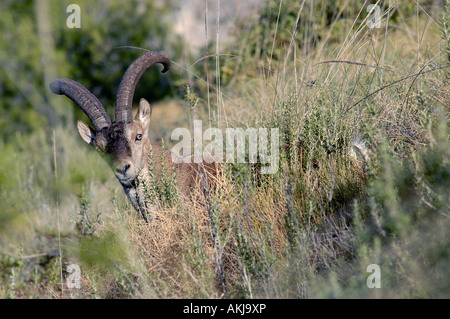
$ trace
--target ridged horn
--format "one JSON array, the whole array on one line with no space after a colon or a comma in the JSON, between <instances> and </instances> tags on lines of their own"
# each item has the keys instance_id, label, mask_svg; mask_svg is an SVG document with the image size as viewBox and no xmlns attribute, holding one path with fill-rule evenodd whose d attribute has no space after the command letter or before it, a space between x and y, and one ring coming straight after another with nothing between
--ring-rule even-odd
<instances>
[{"instance_id":1,"label":"ridged horn","mask_svg":"<svg viewBox=\"0 0 450 319\"><path fill-rule=\"evenodd\" d=\"M88 117L94 126L95 130L98 131L111 125L111 120L98 98L82 85L75 81L65 78L59 78L50 83L50 88L53 93L66 96L76 103L84 112Z\"/></svg>"},{"instance_id":2,"label":"ridged horn","mask_svg":"<svg viewBox=\"0 0 450 319\"><path fill-rule=\"evenodd\" d=\"M170 69L170 60L165 52L157 51L149 51L144 54L135 60L129 67L122 78L117 94L115 112L115 118L116 122L125 121L123 122L128 122L132 121L132 102L136 86L144 71L155 63L159 63L163 64L164 68L161 73L164 73Z\"/></svg>"}]
</instances>

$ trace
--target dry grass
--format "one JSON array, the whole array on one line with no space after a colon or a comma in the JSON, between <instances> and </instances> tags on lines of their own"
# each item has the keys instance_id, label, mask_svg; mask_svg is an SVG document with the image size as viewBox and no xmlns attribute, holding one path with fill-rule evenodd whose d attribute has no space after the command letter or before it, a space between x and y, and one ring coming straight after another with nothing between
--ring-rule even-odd
<instances>
[{"instance_id":1,"label":"dry grass","mask_svg":"<svg viewBox=\"0 0 450 319\"><path fill-rule=\"evenodd\" d=\"M56 230L61 230L63 263L78 263L82 270L82 290L61 289L60 272L64 265L52 256L43 268L36 262L20 264L21 256L2 260L5 275L0 296L27 296L43 297L233 298L382 297L448 297L448 256L448 139L449 94L446 50L440 46L442 34L437 16L424 14L407 16L408 8L399 5L396 20L391 22L388 29L369 30L354 16L347 21L337 14L322 37L305 46L298 44L308 37L290 30L291 39L284 43L279 37L283 29L263 30L265 47L253 41L257 36L228 45L229 55L212 56L209 64L189 69L193 93L184 102L156 107L151 125L154 139L165 136L173 125L191 127L187 119L198 118L216 127L276 127L280 129L280 167L275 175L261 175L253 165L225 164L210 193L195 192L191 198L176 198L171 204L160 203L151 223L146 223L131 209L116 182L95 174L87 188L88 208L82 214L101 215L101 224L86 225L97 231L82 236L67 220L79 220L81 208L74 206L73 176L64 172L80 169L74 162L81 162L80 146L70 140L59 150L33 148L38 156L59 160L61 188L46 196L41 184L49 180L42 176L53 171L48 159L41 160L48 165L35 175L19 170L18 175L24 189L34 187L30 197L21 202L16 194L12 201L21 204L31 217L29 222L17 221L23 234L33 224L25 239L15 233L5 242L19 251L11 242L30 242L52 231L52 245L56 242ZM384 278L382 292L366 289L367 264L380 263ZM363 137L370 152L369 159L352 159L348 152L354 137ZM316 17L312 11L302 19L295 19L301 33ZM52 216L56 216L55 193L59 199L62 225L57 229ZM29 268L47 271L31 284ZM95 161L93 153L88 159L96 164L94 171L108 171L107 167ZM247 36L261 26L240 30ZM300 17L304 8L296 7L294 18ZM23 167L35 157L27 154ZM33 248L28 253L40 253L41 246ZM341 8L343 14L352 8L348 5ZM226 48L210 48L215 54ZM22 288L11 284L22 281Z\"/></svg>"}]
</instances>

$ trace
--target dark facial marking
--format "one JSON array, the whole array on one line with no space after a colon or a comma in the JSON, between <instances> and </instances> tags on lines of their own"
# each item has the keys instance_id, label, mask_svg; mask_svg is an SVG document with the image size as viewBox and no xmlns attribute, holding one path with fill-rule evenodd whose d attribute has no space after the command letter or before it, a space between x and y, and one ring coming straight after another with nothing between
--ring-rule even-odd
<instances>
[{"instance_id":1,"label":"dark facial marking","mask_svg":"<svg viewBox=\"0 0 450 319\"><path fill-rule=\"evenodd\" d=\"M131 157L131 150L127 139L125 133L125 123L121 122L113 123L110 127L106 128L100 132L98 139L103 139L103 141L98 144L103 144L103 155L110 157L110 162L118 159Z\"/></svg>"}]
</instances>

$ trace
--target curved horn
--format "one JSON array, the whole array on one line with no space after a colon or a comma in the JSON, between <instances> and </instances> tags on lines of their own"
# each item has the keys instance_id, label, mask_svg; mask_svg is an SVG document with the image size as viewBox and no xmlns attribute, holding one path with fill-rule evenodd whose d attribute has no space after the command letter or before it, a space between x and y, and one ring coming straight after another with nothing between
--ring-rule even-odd
<instances>
[{"instance_id":1,"label":"curved horn","mask_svg":"<svg viewBox=\"0 0 450 319\"><path fill-rule=\"evenodd\" d=\"M162 74L169 70L170 66L170 60L165 52L157 51L149 51L137 59L131 64L122 78L118 91L116 101L115 116L116 122L122 121L129 122L132 120L132 102L136 86L140 78L146 69L156 63L161 63L164 67Z\"/></svg>"},{"instance_id":2,"label":"curved horn","mask_svg":"<svg viewBox=\"0 0 450 319\"><path fill-rule=\"evenodd\" d=\"M111 125L111 121L103 106L96 96L90 92L82 85L72 80L64 78L60 78L50 83L50 88L53 93L60 95L65 95L77 104L89 118L94 126L95 130L98 131L105 127Z\"/></svg>"}]
</instances>

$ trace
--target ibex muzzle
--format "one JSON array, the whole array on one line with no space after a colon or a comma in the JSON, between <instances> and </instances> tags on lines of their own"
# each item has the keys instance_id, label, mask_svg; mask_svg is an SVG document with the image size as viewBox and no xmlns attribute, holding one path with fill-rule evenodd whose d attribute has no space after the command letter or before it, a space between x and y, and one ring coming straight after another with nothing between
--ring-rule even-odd
<instances>
[{"instance_id":1,"label":"ibex muzzle","mask_svg":"<svg viewBox=\"0 0 450 319\"><path fill-rule=\"evenodd\" d=\"M113 171L120 183L124 186L130 186L136 179L146 161L145 146L148 139L148 134L151 112L151 108L149 104L145 99L141 99L139 106L138 112L133 120L128 123L123 121L114 123L98 131L92 129L82 121L78 121L77 127L80 135L87 143L94 146L107 162Z\"/></svg>"},{"instance_id":2,"label":"ibex muzzle","mask_svg":"<svg viewBox=\"0 0 450 319\"><path fill-rule=\"evenodd\" d=\"M167 161L166 165L173 165L177 176L177 182L182 193L188 194L190 189L199 179L207 176L206 171L210 174L216 174L218 166L214 163L178 163L170 162L171 157L169 153L162 156L163 152L167 152L157 145L152 145L148 137L151 114L151 105L144 99L140 100L138 111L133 119L132 114L132 102L136 86L144 71L155 63L160 63L164 66L163 73L170 69L170 60L164 52L146 52L131 64L122 78L118 91L115 110L115 122L112 122L100 101L82 85L70 79L61 78L51 82L50 87L53 93L66 96L73 100L82 109L92 122L94 130L82 121L78 121L77 128L83 140L94 147L108 163L122 186L129 199L137 210L146 211L150 209L144 205L142 189L136 183L138 175L148 179L149 173L147 155L151 149L154 155L154 167L156 171L155 178L159 177L163 159Z\"/></svg>"}]
</instances>

